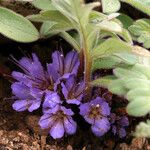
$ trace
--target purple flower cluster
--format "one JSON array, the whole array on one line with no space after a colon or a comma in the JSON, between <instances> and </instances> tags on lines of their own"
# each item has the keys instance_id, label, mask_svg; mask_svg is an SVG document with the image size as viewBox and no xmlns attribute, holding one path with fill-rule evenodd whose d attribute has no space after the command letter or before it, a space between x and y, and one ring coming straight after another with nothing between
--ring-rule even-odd
<instances>
[{"instance_id":1,"label":"purple flower cluster","mask_svg":"<svg viewBox=\"0 0 150 150\"><path fill-rule=\"evenodd\" d=\"M77 81L78 68L80 63L77 52L73 51L69 52L65 57L61 52L55 51L52 55L52 63L47 64L47 68L46 71L35 54L32 54L32 58L24 57L18 61L14 59L17 64L22 70L24 72L19 72L13 71L12 74L13 78L17 80L11 86L15 101L13 104L13 108L17 111L23 111L27 110L31 112L41 107L43 111L43 115L38 122L42 129L48 129L51 136L55 139L63 137L65 133L66 134L70 135L75 133L77 129L77 124L74 119L74 113L72 107L72 105L80 108L80 112L77 114L82 116L85 120L85 121L91 125L92 132L97 136L103 136L110 128L111 124L108 118L110 115L110 108L108 104L103 98L97 97L93 100L87 103L83 103L84 94L85 90L85 84L83 80ZM116 133L115 130L114 124L114 133Z\"/></svg>"},{"instance_id":2,"label":"purple flower cluster","mask_svg":"<svg viewBox=\"0 0 150 150\"><path fill-rule=\"evenodd\" d=\"M107 118L110 114L110 108L106 102L102 99L99 97L97 97L97 98L88 103L82 104L80 107L80 113L89 124L91 124L91 128L93 133L97 136L102 136L109 130L110 126L110 124L108 118Z\"/></svg>"},{"instance_id":3,"label":"purple flower cluster","mask_svg":"<svg viewBox=\"0 0 150 150\"><path fill-rule=\"evenodd\" d=\"M111 117L112 131L112 132L114 135L118 135L120 138L124 138L126 135L126 129L125 129L128 125L129 127L129 121L127 117L125 116L117 116L116 114L112 113L110 117Z\"/></svg>"}]
</instances>

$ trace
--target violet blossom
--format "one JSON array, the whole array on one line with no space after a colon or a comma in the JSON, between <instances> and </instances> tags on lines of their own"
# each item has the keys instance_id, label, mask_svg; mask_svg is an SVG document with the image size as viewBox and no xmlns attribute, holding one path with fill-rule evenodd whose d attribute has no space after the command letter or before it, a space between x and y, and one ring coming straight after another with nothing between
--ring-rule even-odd
<instances>
[{"instance_id":1,"label":"violet blossom","mask_svg":"<svg viewBox=\"0 0 150 150\"><path fill-rule=\"evenodd\" d=\"M42 95L39 91L38 89L33 88L31 89L22 83L18 82L14 82L16 83L13 83L11 87L12 87L12 93L17 96L13 98L17 100L13 103L13 109L15 109L17 111L23 111L28 109L28 111L32 112L34 110L38 109L40 107L41 103Z\"/></svg>"},{"instance_id":2,"label":"violet blossom","mask_svg":"<svg viewBox=\"0 0 150 150\"><path fill-rule=\"evenodd\" d=\"M65 58L64 56L61 52L57 51L55 51L52 55L52 63L47 65L49 66L48 67L50 66L51 69L55 70L55 73L57 74L53 74L53 76L57 76L58 79L69 78L69 76L74 74L75 76L77 73L80 62L79 61L78 53L74 51L69 52L66 56ZM48 71L51 75L51 71L53 70L48 70Z\"/></svg>"},{"instance_id":3,"label":"violet blossom","mask_svg":"<svg viewBox=\"0 0 150 150\"><path fill-rule=\"evenodd\" d=\"M73 51L69 52L65 57L59 52L57 51L52 54L52 58L53 62L51 64L47 64L47 70L44 70L44 69L38 58L35 54L32 54L32 58L24 57L20 60L18 61L14 59L18 66L22 69L23 73L14 71L12 73L12 77L17 80L17 81L22 89L22 91L27 91L22 93L21 97L19 94L20 91L15 88L17 86L12 86L12 90L14 95L15 95L17 100L14 104L13 107L15 110L22 111L27 109L31 111L29 106L36 107L32 110L35 110L35 108L39 108L42 100L46 100L52 98L51 103L51 105L54 98L58 94L57 86L60 82L61 79L65 78L65 79L69 78L69 76L74 74L75 76L77 73L78 68L79 64L79 61L77 52ZM37 94L33 96L31 90L32 92L35 88L37 93ZM20 104L21 109L17 109L20 107L19 106L18 104ZM24 95L26 96L24 98L23 94ZM38 105L37 107L37 103L38 101ZM54 102L53 105L55 105ZM26 109L25 108L26 105Z\"/></svg>"},{"instance_id":4,"label":"violet blossom","mask_svg":"<svg viewBox=\"0 0 150 150\"><path fill-rule=\"evenodd\" d=\"M114 135L119 135L120 138L124 138L126 135L126 129L125 129L128 125L129 127L129 121L127 117L125 116L117 116L117 115L113 113L112 112L111 117L112 131Z\"/></svg>"},{"instance_id":5,"label":"violet blossom","mask_svg":"<svg viewBox=\"0 0 150 150\"><path fill-rule=\"evenodd\" d=\"M67 103L70 104L74 104L79 105L81 102L83 95L84 89L85 91L85 86L84 81L82 81L77 84L74 76L70 76L66 81L64 84L63 82L61 83L62 87L62 92L64 96Z\"/></svg>"},{"instance_id":6,"label":"violet blossom","mask_svg":"<svg viewBox=\"0 0 150 150\"><path fill-rule=\"evenodd\" d=\"M52 109L51 109L45 113L44 114L41 118L39 122L39 126L40 125L42 129L49 129L49 133L54 139L61 138L63 137L65 133L69 135L71 135L75 133L76 131L77 126L76 122L72 119L72 117L74 114L71 109L66 109L65 107L57 105L57 106Z\"/></svg>"},{"instance_id":7,"label":"violet blossom","mask_svg":"<svg viewBox=\"0 0 150 150\"><path fill-rule=\"evenodd\" d=\"M105 102L102 98L98 97L97 98L87 103L81 105L80 108L80 113L89 124L91 124L91 128L93 133L97 136L103 136L110 128L110 124L108 118L107 118L110 114L110 108L107 102Z\"/></svg>"}]
</instances>

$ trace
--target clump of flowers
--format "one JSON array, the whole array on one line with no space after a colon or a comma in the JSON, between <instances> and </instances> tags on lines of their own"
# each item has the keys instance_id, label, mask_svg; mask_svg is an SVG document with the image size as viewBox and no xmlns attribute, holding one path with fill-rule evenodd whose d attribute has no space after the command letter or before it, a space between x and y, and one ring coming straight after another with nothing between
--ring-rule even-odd
<instances>
[{"instance_id":1,"label":"clump of flowers","mask_svg":"<svg viewBox=\"0 0 150 150\"><path fill-rule=\"evenodd\" d=\"M130 126L129 125L129 121L127 117L125 116L118 116L114 113L112 113L110 117L111 117L112 131L112 132L114 135L118 135L120 138L124 138L126 135L126 127Z\"/></svg>"},{"instance_id":2,"label":"clump of flowers","mask_svg":"<svg viewBox=\"0 0 150 150\"><path fill-rule=\"evenodd\" d=\"M94 134L99 137L103 135L108 132L112 125L113 131L115 135L118 132L117 129L118 126L115 126L114 123L110 122L110 107L108 103L102 98L98 96L94 98L90 97L88 102L85 102L85 96L87 95L85 83L82 77L78 78L78 69L80 64L78 54L77 52L73 51L69 52L65 57L60 51L55 51L52 55L52 63L47 64L47 68L45 70L44 68L35 54L32 54L32 58L23 57L22 59L18 61L14 59L23 72L19 72L13 71L12 74L13 78L17 80L11 86L15 101L13 104L13 108L17 111L23 111L27 110L31 112L38 109L38 108L42 107L43 113L39 121L40 128L49 130L49 134L55 139L63 137L65 133L66 134L71 135L75 133L77 129L77 123L74 119L74 114L80 115L84 118L87 123L91 125L91 129ZM74 111L73 107L78 107L79 112ZM119 136L120 134L120 130L123 130L125 128L119 128ZM119 137L124 137L124 134L121 136ZM119 120L117 124L119 125Z\"/></svg>"}]
</instances>

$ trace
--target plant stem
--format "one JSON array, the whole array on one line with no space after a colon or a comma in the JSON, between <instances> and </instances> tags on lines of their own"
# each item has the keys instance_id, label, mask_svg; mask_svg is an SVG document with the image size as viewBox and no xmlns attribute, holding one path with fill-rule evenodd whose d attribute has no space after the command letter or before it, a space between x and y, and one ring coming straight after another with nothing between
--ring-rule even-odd
<instances>
[{"instance_id":1,"label":"plant stem","mask_svg":"<svg viewBox=\"0 0 150 150\"><path fill-rule=\"evenodd\" d=\"M82 26L81 24L82 37L83 39L83 46L84 62L84 80L86 89L85 93L86 97L85 95L85 101L86 101L90 100L88 99L91 98L91 86L90 88L89 84L91 81L91 75L92 63L92 59L89 51L87 45L85 32L83 27Z\"/></svg>"}]
</instances>

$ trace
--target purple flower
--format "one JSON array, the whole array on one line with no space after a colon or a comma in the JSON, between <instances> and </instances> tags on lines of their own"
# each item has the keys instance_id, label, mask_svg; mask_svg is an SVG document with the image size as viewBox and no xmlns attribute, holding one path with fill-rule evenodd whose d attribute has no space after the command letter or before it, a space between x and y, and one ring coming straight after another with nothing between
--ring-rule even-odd
<instances>
[{"instance_id":1,"label":"purple flower","mask_svg":"<svg viewBox=\"0 0 150 150\"><path fill-rule=\"evenodd\" d=\"M129 121L127 117L126 116L122 116L120 117L113 113L112 112L111 117L112 131L114 135L119 135L120 138L124 138L126 135L126 131L125 129L128 125L129 127Z\"/></svg>"},{"instance_id":2,"label":"purple flower","mask_svg":"<svg viewBox=\"0 0 150 150\"><path fill-rule=\"evenodd\" d=\"M17 101L13 104L13 108L18 111L22 111L27 109L30 111L32 111L40 107L41 101L41 96L43 101L45 100L44 105L48 105L45 103L50 103L52 108L58 104L61 103L59 97L55 92L59 93L57 89L57 85L60 83L60 79L67 78L71 75L76 74L78 69L79 64L78 55L76 52L70 52L66 55L65 59L64 57L60 52L56 51L52 55L53 62L51 64L47 64L47 70L44 70L44 69L38 58L35 54L32 54L32 58L24 57L20 60L18 61L14 59L18 66L22 69L23 73L14 71L12 73L13 78L17 80L16 84L13 85L12 84L12 89L13 93L16 97ZM37 93L33 95L33 90L35 90L35 88ZM20 94L20 92L19 88L21 88L22 92ZM15 85L19 83L19 87Z\"/></svg>"},{"instance_id":3,"label":"purple flower","mask_svg":"<svg viewBox=\"0 0 150 150\"><path fill-rule=\"evenodd\" d=\"M18 61L14 59L18 65L23 71L23 73L14 71L12 73L13 78L31 88L36 88L42 91L45 91L46 89L53 90L53 83L54 85L53 77L49 75L47 71L44 71L44 69L41 64L38 58L35 54L32 54L32 59L27 57L23 57L22 59Z\"/></svg>"},{"instance_id":4,"label":"purple flower","mask_svg":"<svg viewBox=\"0 0 150 150\"><path fill-rule=\"evenodd\" d=\"M49 74L52 74L52 76L56 77L57 80L69 78L70 75L76 75L78 70L79 64L79 60L78 53L74 51L69 52L66 56L65 58L64 56L61 52L57 51L56 51L52 54L52 58L53 62L50 64L48 64L48 70ZM53 71L53 72L51 71L52 69Z\"/></svg>"},{"instance_id":5,"label":"purple flower","mask_svg":"<svg viewBox=\"0 0 150 150\"><path fill-rule=\"evenodd\" d=\"M73 120L71 116L74 114L71 110L72 109L66 109L65 107L57 105L57 106L52 109L46 113L42 116L39 122L39 126L40 125L42 129L49 129L49 133L54 139L61 138L63 137L65 133L69 135L74 134L76 131L77 125L75 121Z\"/></svg>"},{"instance_id":6,"label":"purple flower","mask_svg":"<svg viewBox=\"0 0 150 150\"><path fill-rule=\"evenodd\" d=\"M80 107L80 113L88 123L92 125L91 128L93 132L96 136L102 136L110 129L110 125L109 121L107 117L108 116L110 115L110 108L107 102L105 102L102 98L98 97L97 98L88 103L82 104Z\"/></svg>"},{"instance_id":7,"label":"purple flower","mask_svg":"<svg viewBox=\"0 0 150 150\"><path fill-rule=\"evenodd\" d=\"M64 84L63 82L61 83L62 87L62 92L65 98L67 103L70 104L75 104L79 105L82 99L84 90L85 90L85 85L83 81L77 84L74 76L70 76L66 81Z\"/></svg>"},{"instance_id":8,"label":"purple flower","mask_svg":"<svg viewBox=\"0 0 150 150\"><path fill-rule=\"evenodd\" d=\"M28 109L28 111L32 112L34 110L38 109L40 107L41 103L42 93L37 89L31 89L22 83L18 82L14 82L16 83L13 83L11 87L12 87L12 92L15 96L16 94L16 99L17 99L13 104L13 109L15 109L17 111L24 111Z\"/></svg>"},{"instance_id":9,"label":"purple flower","mask_svg":"<svg viewBox=\"0 0 150 150\"><path fill-rule=\"evenodd\" d=\"M47 91L46 94L45 99L43 105L43 112L45 113L49 113L47 112L52 111L50 110L60 104L62 104L62 100L61 102L59 95L57 93L53 92L53 93L49 91Z\"/></svg>"}]
</instances>

